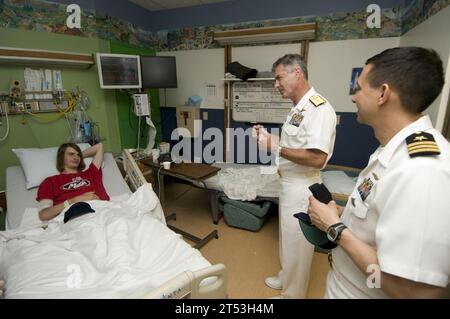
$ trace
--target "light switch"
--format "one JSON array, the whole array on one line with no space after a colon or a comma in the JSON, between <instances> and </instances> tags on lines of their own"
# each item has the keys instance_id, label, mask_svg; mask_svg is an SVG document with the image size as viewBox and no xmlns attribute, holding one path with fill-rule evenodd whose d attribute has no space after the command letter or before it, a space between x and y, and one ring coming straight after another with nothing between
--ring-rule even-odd
<instances>
[{"instance_id":1,"label":"light switch","mask_svg":"<svg viewBox=\"0 0 450 319\"><path fill-rule=\"evenodd\" d=\"M340 123L340 118L341 116L340 115L336 115L337 119L336 125L339 125Z\"/></svg>"},{"instance_id":2,"label":"light switch","mask_svg":"<svg viewBox=\"0 0 450 319\"><path fill-rule=\"evenodd\" d=\"M208 119L208 112L203 112L203 120L207 121Z\"/></svg>"},{"instance_id":3,"label":"light switch","mask_svg":"<svg viewBox=\"0 0 450 319\"><path fill-rule=\"evenodd\" d=\"M201 116L200 107L186 106L176 106L176 110L177 126L179 128L186 128L190 133L192 137L197 137L200 135L201 125Z\"/></svg>"}]
</instances>

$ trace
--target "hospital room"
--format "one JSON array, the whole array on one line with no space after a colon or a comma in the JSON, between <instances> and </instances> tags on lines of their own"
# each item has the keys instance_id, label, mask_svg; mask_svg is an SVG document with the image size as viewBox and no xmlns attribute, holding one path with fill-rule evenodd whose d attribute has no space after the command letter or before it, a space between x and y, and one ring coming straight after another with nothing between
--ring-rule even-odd
<instances>
[{"instance_id":1,"label":"hospital room","mask_svg":"<svg viewBox=\"0 0 450 319\"><path fill-rule=\"evenodd\" d=\"M323 299L450 298L450 214L450 37L450 0L308 0L304 1L286 0L0 0L0 299L259 299L262 305L274 299Z\"/></svg>"}]
</instances>

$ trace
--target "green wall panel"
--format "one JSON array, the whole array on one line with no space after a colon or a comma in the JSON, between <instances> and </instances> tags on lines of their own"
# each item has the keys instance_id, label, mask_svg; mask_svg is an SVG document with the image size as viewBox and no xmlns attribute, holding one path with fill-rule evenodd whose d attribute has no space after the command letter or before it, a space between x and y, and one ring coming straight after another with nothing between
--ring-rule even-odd
<instances>
[{"instance_id":1,"label":"green wall panel","mask_svg":"<svg viewBox=\"0 0 450 319\"><path fill-rule=\"evenodd\" d=\"M12 152L11 148L38 147L47 147L56 146L67 141L69 134L69 129L64 117L51 121L57 113L41 114L39 119L26 115L14 115L9 117L10 125L10 132L8 137L4 142L0 142L0 191L5 188L6 167L20 164ZM61 66L53 68L61 70L64 89L71 90L78 86L89 94L90 104L88 108L88 114L92 121L98 123L101 137L107 151L112 152L120 152L121 147L115 96L114 91L100 89L97 69L95 65L89 69L69 68ZM87 38L35 31L28 31L10 28L0 28L0 46L85 53L110 52L110 42L94 38ZM23 72L27 65L8 65L0 64L0 91L8 91L12 80L18 79L22 84L24 81ZM0 136L6 132L6 122L5 117L1 115Z\"/></svg>"},{"instance_id":2,"label":"green wall panel","mask_svg":"<svg viewBox=\"0 0 450 319\"><path fill-rule=\"evenodd\" d=\"M138 129L139 117L135 116L133 112L133 102L129 93L125 91L114 90L117 103L117 110L120 132L121 143L123 148L137 148L138 140ZM157 132L155 143L157 146L161 141L161 124L159 102L159 95L157 89L153 89L145 91L150 95L151 105L151 118L156 128ZM156 55L153 50L131 46L127 44L115 42L110 42L111 53L114 53L144 55ZM148 126L145 122L145 118L141 116L141 126L139 142L139 147L144 149L147 145L148 139Z\"/></svg>"}]
</instances>

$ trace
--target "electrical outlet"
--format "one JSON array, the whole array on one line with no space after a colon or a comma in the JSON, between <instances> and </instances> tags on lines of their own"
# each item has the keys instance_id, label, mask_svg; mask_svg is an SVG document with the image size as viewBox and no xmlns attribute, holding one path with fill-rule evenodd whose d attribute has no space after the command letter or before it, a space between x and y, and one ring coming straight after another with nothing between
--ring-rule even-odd
<instances>
[{"instance_id":1,"label":"electrical outlet","mask_svg":"<svg viewBox=\"0 0 450 319\"><path fill-rule=\"evenodd\" d=\"M208 112L203 112L203 120L207 121L208 119Z\"/></svg>"},{"instance_id":2,"label":"electrical outlet","mask_svg":"<svg viewBox=\"0 0 450 319\"><path fill-rule=\"evenodd\" d=\"M24 103L22 102L15 102L15 107L17 111L21 112L25 111Z\"/></svg>"}]
</instances>

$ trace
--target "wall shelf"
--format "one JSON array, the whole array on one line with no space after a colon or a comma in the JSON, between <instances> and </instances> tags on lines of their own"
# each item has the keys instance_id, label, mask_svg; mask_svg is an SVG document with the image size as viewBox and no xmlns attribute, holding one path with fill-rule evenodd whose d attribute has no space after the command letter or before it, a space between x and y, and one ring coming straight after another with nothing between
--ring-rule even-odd
<instances>
[{"instance_id":1,"label":"wall shelf","mask_svg":"<svg viewBox=\"0 0 450 319\"><path fill-rule=\"evenodd\" d=\"M55 113L62 112L66 111L70 104L68 99L64 98L61 102L57 103L52 99L30 99L22 100L19 102L15 102L15 105L11 105L8 101L0 101L0 116L6 115L5 110L7 110L8 115L23 115L39 113Z\"/></svg>"},{"instance_id":2,"label":"wall shelf","mask_svg":"<svg viewBox=\"0 0 450 319\"><path fill-rule=\"evenodd\" d=\"M20 111L8 111L8 116L19 115L29 115L31 112L31 114L48 113L56 113L64 111L66 109L59 109L61 110L55 109L51 109L53 110L44 110ZM5 115L5 113L1 111L0 115Z\"/></svg>"},{"instance_id":3,"label":"wall shelf","mask_svg":"<svg viewBox=\"0 0 450 319\"><path fill-rule=\"evenodd\" d=\"M259 43L273 43L308 40L314 40L316 36L316 23L305 23L303 24L277 26L253 28L221 31L217 31L213 33L214 40L218 42L221 46L228 45L245 45Z\"/></svg>"},{"instance_id":4,"label":"wall shelf","mask_svg":"<svg viewBox=\"0 0 450 319\"><path fill-rule=\"evenodd\" d=\"M0 64L17 64L31 66L35 65L44 66L55 67L57 66L62 67L85 68L89 68L96 63L92 54L75 53L71 52L55 51L48 51L29 49L5 47L0 47Z\"/></svg>"}]
</instances>

